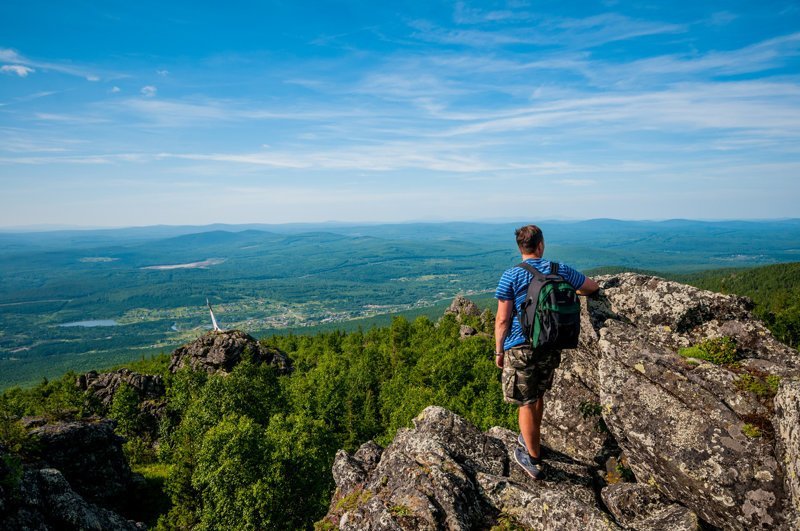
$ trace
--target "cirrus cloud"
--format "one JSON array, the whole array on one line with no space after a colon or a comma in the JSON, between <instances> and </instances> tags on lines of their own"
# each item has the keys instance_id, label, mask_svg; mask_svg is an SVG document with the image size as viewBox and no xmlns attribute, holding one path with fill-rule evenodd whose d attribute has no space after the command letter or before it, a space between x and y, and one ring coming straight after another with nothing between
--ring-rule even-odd
<instances>
[{"instance_id":1,"label":"cirrus cloud","mask_svg":"<svg viewBox=\"0 0 800 531\"><path fill-rule=\"evenodd\" d=\"M14 74L20 77L27 77L31 73L35 72L35 69L22 65L15 64L17 65L3 65L0 69L2 73L10 74Z\"/></svg>"}]
</instances>

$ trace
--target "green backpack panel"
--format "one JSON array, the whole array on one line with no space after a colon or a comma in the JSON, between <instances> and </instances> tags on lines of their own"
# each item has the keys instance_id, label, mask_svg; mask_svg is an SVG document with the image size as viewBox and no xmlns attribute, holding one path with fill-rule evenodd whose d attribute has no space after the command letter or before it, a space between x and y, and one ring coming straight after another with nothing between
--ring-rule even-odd
<instances>
[{"instance_id":1,"label":"green backpack panel","mask_svg":"<svg viewBox=\"0 0 800 531\"><path fill-rule=\"evenodd\" d=\"M523 333L530 341L533 349L543 348L566 349L577 347L580 331L580 303L575 289L558 274L559 263L551 262L550 274L545 275L525 262L517 265L533 275L525 300L520 307L519 318Z\"/></svg>"}]
</instances>

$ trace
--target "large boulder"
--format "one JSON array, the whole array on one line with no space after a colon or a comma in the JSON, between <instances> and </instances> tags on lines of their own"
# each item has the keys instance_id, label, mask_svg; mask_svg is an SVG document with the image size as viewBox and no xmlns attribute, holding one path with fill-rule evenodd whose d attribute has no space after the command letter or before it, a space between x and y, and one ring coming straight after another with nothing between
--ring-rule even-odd
<instances>
[{"instance_id":1,"label":"large boulder","mask_svg":"<svg viewBox=\"0 0 800 531\"><path fill-rule=\"evenodd\" d=\"M780 515L784 494L782 477L771 443L763 437L755 438L747 434L746 422L718 396L704 386L702 381L690 377L692 367L670 349L648 342L646 335L626 324L612 322L602 332L601 347L604 353L600 363L601 396L604 420L624 451L637 478L654 485L671 500L676 500L693 509L705 520L720 527L739 528L771 528L783 523Z\"/></svg>"},{"instance_id":2,"label":"large boulder","mask_svg":"<svg viewBox=\"0 0 800 531\"><path fill-rule=\"evenodd\" d=\"M119 387L124 384L129 386L138 394L140 401L151 400L156 400L164 396L165 390L163 379L160 375L145 375L123 368L115 371L103 373L91 371L78 377L76 383L77 387L94 395L104 407L108 408L112 404L114 395Z\"/></svg>"},{"instance_id":3,"label":"large boulder","mask_svg":"<svg viewBox=\"0 0 800 531\"><path fill-rule=\"evenodd\" d=\"M649 276L625 273L597 278L602 288L600 295L584 301L580 347L565 352L551 392L547 395L542 437L547 445L585 462L601 462L618 447L623 450L638 481L651 484L668 501L676 501L689 508L707 522L726 529L790 526L784 506L798 506L792 499L792 461L797 455L798 440L791 421L798 418L789 381L800 375L800 360L796 351L776 341L762 323L751 318L749 299L722 295ZM678 349L723 336L734 339L740 359L734 364L716 365L700 360L689 360L678 354ZM784 379L777 402L784 405L775 416L766 380ZM771 424L776 426L780 456L773 447Z\"/></svg>"},{"instance_id":4,"label":"large boulder","mask_svg":"<svg viewBox=\"0 0 800 531\"><path fill-rule=\"evenodd\" d=\"M524 474L510 457L516 444L516 434L498 427L484 434L462 418L440 407L432 406L425 409L414 421L414 428L401 430L393 442L384 450L369 441L351 456L342 450L337 454L333 469L337 489L325 520L341 529L465 529L488 528L506 518L521 525L538 529L561 529L577 525L586 529L616 529L611 518L597 507L590 474L586 467L565 456L553 456L548 481L536 482Z\"/></svg>"},{"instance_id":5,"label":"large boulder","mask_svg":"<svg viewBox=\"0 0 800 531\"><path fill-rule=\"evenodd\" d=\"M29 436L32 440L31 447L36 450L30 453L40 467L58 469L64 476L75 491L90 502L111 506L124 504L126 495L137 483L138 477L133 475L121 447L124 439L114 433L115 421L109 419L91 418L84 420L49 422L30 430Z\"/></svg>"},{"instance_id":6,"label":"large boulder","mask_svg":"<svg viewBox=\"0 0 800 531\"><path fill-rule=\"evenodd\" d=\"M59 470L49 468L25 470L13 489L13 495L7 495L3 504L3 495L0 491L0 529L36 530L47 531L56 529L61 530L79 530L104 531L109 530L130 531L146 529L144 524L128 520L114 512L87 501L74 490Z\"/></svg>"},{"instance_id":7,"label":"large boulder","mask_svg":"<svg viewBox=\"0 0 800 531\"><path fill-rule=\"evenodd\" d=\"M210 373L223 372L230 372L243 358L246 354L250 355L255 362L274 365L281 373L287 373L291 371L291 360L279 349L262 345L253 337L239 330L213 331L205 334L193 342L176 349L172 354L169 370L175 372L185 366Z\"/></svg>"}]
</instances>

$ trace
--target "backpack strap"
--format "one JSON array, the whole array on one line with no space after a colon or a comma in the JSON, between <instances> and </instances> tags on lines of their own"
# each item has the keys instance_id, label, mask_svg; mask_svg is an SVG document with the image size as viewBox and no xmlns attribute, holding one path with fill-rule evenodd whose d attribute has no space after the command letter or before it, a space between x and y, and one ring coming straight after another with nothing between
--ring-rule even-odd
<instances>
[{"instance_id":1,"label":"backpack strap","mask_svg":"<svg viewBox=\"0 0 800 531\"><path fill-rule=\"evenodd\" d=\"M550 273L550 275L559 275L559 268L560 264L556 262L551 262Z\"/></svg>"},{"instance_id":2,"label":"backpack strap","mask_svg":"<svg viewBox=\"0 0 800 531\"><path fill-rule=\"evenodd\" d=\"M543 274L534 267L524 261L517 266L531 273L533 276L527 290L526 296L526 300L532 300L534 304L538 301L539 294L542 288L548 281L544 274ZM524 329L525 327L523 326L523 332L527 338L527 333ZM515 304L514 306L514 313L518 313ZM523 325L522 321L522 316L519 315L521 325Z\"/></svg>"},{"instance_id":3,"label":"backpack strap","mask_svg":"<svg viewBox=\"0 0 800 531\"><path fill-rule=\"evenodd\" d=\"M521 268L529 272L538 280L544 280L544 275L540 271L529 264L525 262L522 262L516 266Z\"/></svg>"}]
</instances>

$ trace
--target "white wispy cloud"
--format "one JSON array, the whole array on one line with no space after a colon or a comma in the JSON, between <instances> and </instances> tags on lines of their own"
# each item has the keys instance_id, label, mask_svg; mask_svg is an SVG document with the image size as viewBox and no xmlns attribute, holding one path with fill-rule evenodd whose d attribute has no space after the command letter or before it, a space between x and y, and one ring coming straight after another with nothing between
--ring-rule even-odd
<instances>
[{"instance_id":1,"label":"white wispy cloud","mask_svg":"<svg viewBox=\"0 0 800 531\"><path fill-rule=\"evenodd\" d=\"M157 93L158 90L157 87L150 85L146 85L148 86L143 86L140 91L143 96L148 97L154 97Z\"/></svg>"},{"instance_id":2,"label":"white wispy cloud","mask_svg":"<svg viewBox=\"0 0 800 531\"><path fill-rule=\"evenodd\" d=\"M52 71L83 78L89 81L96 82L101 80L100 76L90 68L77 65L67 61L61 62L35 59L27 57L12 49L5 48L0 50L0 61L18 64L9 66L20 67L29 70L24 74L17 74L23 76L37 69L43 71Z\"/></svg>"},{"instance_id":3,"label":"white wispy cloud","mask_svg":"<svg viewBox=\"0 0 800 531\"><path fill-rule=\"evenodd\" d=\"M600 69L595 72L597 76L611 75L613 79L620 79L620 71L624 69L626 77L636 76L647 79L655 75L668 76L694 74L700 74L706 78L712 75L731 75L760 72L785 65L795 57L800 56L800 32L799 32L762 41L742 48L726 51L713 51L702 54L688 55L665 55L641 59L619 66L608 64L600 65Z\"/></svg>"},{"instance_id":4,"label":"white wispy cloud","mask_svg":"<svg viewBox=\"0 0 800 531\"><path fill-rule=\"evenodd\" d=\"M35 72L35 69L22 65L4 65L0 68L0 72L8 74L14 74L20 77L27 77L31 73Z\"/></svg>"},{"instance_id":5,"label":"white wispy cloud","mask_svg":"<svg viewBox=\"0 0 800 531\"><path fill-rule=\"evenodd\" d=\"M622 41L650 35L682 33L688 30L685 25L639 20L616 13L607 13L584 18L537 17L535 23L520 27L510 26L497 29L479 29L445 28L426 20L415 20L409 24L414 31L412 37L426 42L484 48L523 44L550 47L561 46L574 49L590 48L613 42Z\"/></svg>"},{"instance_id":6,"label":"white wispy cloud","mask_svg":"<svg viewBox=\"0 0 800 531\"><path fill-rule=\"evenodd\" d=\"M121 92L121 91L120 87L116 86L113 86L110 90L111 93L117 93Z\"/></svg>"},{"instance_id":7,"label":"white wispy cloud","mask_svg":"<svg viewBox=\"0 0 800 531\"><path fill-rule=\"evenodd\" d=\"M770 135L781 137L787 134L800 135L800 107L796 103L800 88L796 83L784 83L753 81L741 81L722 84L706 83L681 84L662 90L616 93L580 94L517 109L516 114L504 109L500 117L457 126L442 134L449 135L503 134L518 131L532 131L545 128L558 128L565 132L575 128L593 132L605 130L607 134L612 126L615 132L653 129L666 132L671 131L676 133L706 129L740 131L746 130L759 136Z\"/></svg>"},{"instance_id":8,"label":"white wispy cloud","mask_svg":"<svg viewBox=\"0 0 800 531\"><path fill-rule=\"evenodd\" d=\"M19 55L15 50L6 48L0 48L0 61L7 62L21 62L21 59Z\"/></svg>"},{"instance_id":9,"label":"white wispy cloud","mask_svg":"<svg viewBox=\"0 0 800 531\"><path fill-rule=\"evenodd\" d=\"M169 70L165 69L158 69L160 70L156 70L156 74L163 77L167 77L169 74L170 73Z\"/></svg>"},{"instance_id":10,"label":"white wispy cloud","mask_svg":"<svg viewBox=\"0 0 800 531\"><path fill-rule=\"evenodd\" d=\"M533 16L530 12L523 10L506 9L492 10L484 10L467 5L465 2L457 2L454 7L453 19L456 24L477 24L490 23L502 21L521 20L528 20Z\"/></svg>"},{"instance_id":11,"label":"white wispy cloud","mask_svg":"<svg viewBox=\"0 0 800 531\"><path fill-rule=\"evenodd\" d=\"M33 119L40 121L75 124L80 125L92 125L107 124L112 122L111 118L101 116L94 114L79 114L55 113L35 112L33 115Z\"/></svg>"}]
</instances>

